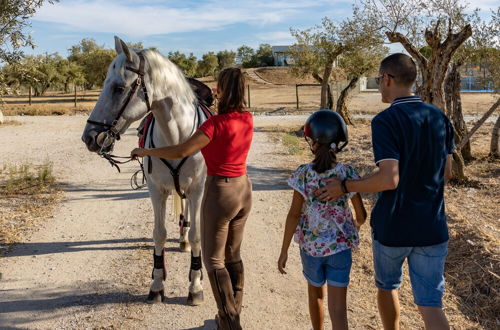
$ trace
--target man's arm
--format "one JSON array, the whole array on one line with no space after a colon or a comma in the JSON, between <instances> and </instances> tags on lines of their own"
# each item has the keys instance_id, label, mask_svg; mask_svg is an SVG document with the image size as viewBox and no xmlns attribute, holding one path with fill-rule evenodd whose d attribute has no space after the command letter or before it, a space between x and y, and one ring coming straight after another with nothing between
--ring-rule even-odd
<instances>
[{"instance_id":1,"label":"man's arm","mask_svg":"<svg viewBox=\"0 0 500 330\"><path fill-rule=\"evenodd\" d=\"M370 193L396 189L399 182L399 165L397 160L383 160L378 164L379 168L377 172L358 180L346 180L346 187L349 192ZM318 189L315 193L319 200L328 201L335 200L344 194L341 187L341 180L336 179L323 180L330 183L328 185L322 188Z\"/></svg>"},{"instance_id":2,"label":"man's arm","mask_svg":"<svg viewBox=\"0 0 500 330\"><path fill-rule=\"evenodd\" d=\"M452 154L448 155L446 162L444 175L445 183L447 183L452 177Z\"/></svg>"}]
</instances>

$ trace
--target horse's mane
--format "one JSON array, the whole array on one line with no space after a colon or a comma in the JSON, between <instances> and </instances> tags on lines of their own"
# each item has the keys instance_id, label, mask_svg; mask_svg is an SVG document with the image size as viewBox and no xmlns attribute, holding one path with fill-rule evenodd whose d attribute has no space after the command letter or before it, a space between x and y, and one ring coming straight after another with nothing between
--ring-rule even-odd
<instances>
[{"instance_id":1,"label":"horse's mane","mask_svg":"<svg viewBox=\"0 0 500 330\"><path fill-rule=\"evenodd\" d=\"M151 69L150 77L151 81L151 88L153 88L155 95L160 95L169 96L180 99L184 96L187 101L191 103L195 102L196 98L194 93L189 83L179 68L168 59L155 50L145 50L141 52L147 60Z\"/></svg>"}]
</instances>

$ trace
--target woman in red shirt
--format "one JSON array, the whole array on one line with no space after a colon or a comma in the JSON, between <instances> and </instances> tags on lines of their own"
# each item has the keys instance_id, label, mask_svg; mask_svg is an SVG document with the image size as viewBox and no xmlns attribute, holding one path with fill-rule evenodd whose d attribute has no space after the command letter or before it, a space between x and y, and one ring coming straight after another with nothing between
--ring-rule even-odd
<instances>
[{"instance_id":1,"label":"woman in red shirt","mask_svg":"<svg viewBox=\"0 0 500 330\"><path fill-rule=\"evenodd\" d=\"M251 209L251 198L252 186L247 174L246 161L253 135L253 117L245 108L244 98L245 86L244 76L239 68L229 68L220 72L217 82L218 114L205 121L190 139L179 145L150 149L136 148L131 152L132 156L150 156L169 159L178 159L195 153L201 150L207 166L207 176L201 214L201 239L204 264L209 276L212 289L218 308L217 324L220 329L241 329L239 315L241 311L244 279L243 266L240 254L240 250L245 224Z\"/></svg>"}]
</instances>

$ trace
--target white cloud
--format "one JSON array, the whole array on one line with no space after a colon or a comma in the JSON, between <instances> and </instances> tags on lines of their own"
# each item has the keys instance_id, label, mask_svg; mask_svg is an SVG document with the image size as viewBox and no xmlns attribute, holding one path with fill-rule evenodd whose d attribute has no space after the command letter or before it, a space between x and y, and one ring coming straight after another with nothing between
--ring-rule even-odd
<instances>
[{"instance_id":1,"label":"white cloud","mask_svg":"<svg viewBox=\"0 0 500 330\"><path fill-rule=\"evenodd\" d=\"M303 10L321 5L325 1L300 0L278 1L271 2L262 0L246 1L215 0L209 1L185 1L181 2L175 1L127 1L106 0L96 1L69 0L60 2L53 5L46 5L39 10L34 19L39 21L60 24L64 27L80 31L123 34L133 37L140 37L163 34L221 29L231 24L240 23L262 26L282 22L291 17L299 15Z\"/></svg>"},{"instance_id":2,"label":"white cloud","mask_svg":"<svg viewBox=\"0 0 500 330\"><path fill-rule=\"evenodd\" d=\"M290 32L288 31L274 31L270 32L258 34L257 33L256 37L263 42L273 44L275 45L280 44L286 45L293 44L295 40L295 38L291 36Z\"/></svg>"}]
</instances>

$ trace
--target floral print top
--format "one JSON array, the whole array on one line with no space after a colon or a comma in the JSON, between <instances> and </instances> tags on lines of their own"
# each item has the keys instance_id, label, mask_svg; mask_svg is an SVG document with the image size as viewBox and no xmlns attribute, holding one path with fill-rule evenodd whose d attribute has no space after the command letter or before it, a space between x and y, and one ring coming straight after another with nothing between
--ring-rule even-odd
<instances>
[{"instance_id":1,"label":"floral print top","mask_svg":"<svg viewBox=\"0 0 500 330\"><path fill-rule=\"evenodd\" d=\"M295 241L299 243L301 251L313 257L321 257L331 255L353 247L357 247L359 242L359 236L354 224L353 218L348 201L355 193L350 193L345 195L334 201L328 202L324 202L316 199L314 193L317 189L327 185L322 180L327 178L350 179L360 179L358 172L352 166L340 163L333 168L323 173L318 173L313 170L313 163L300 165L287 181L289 185L303 196L305 200L301 216L295 234Z\"/></svg>"}]
</instances>

